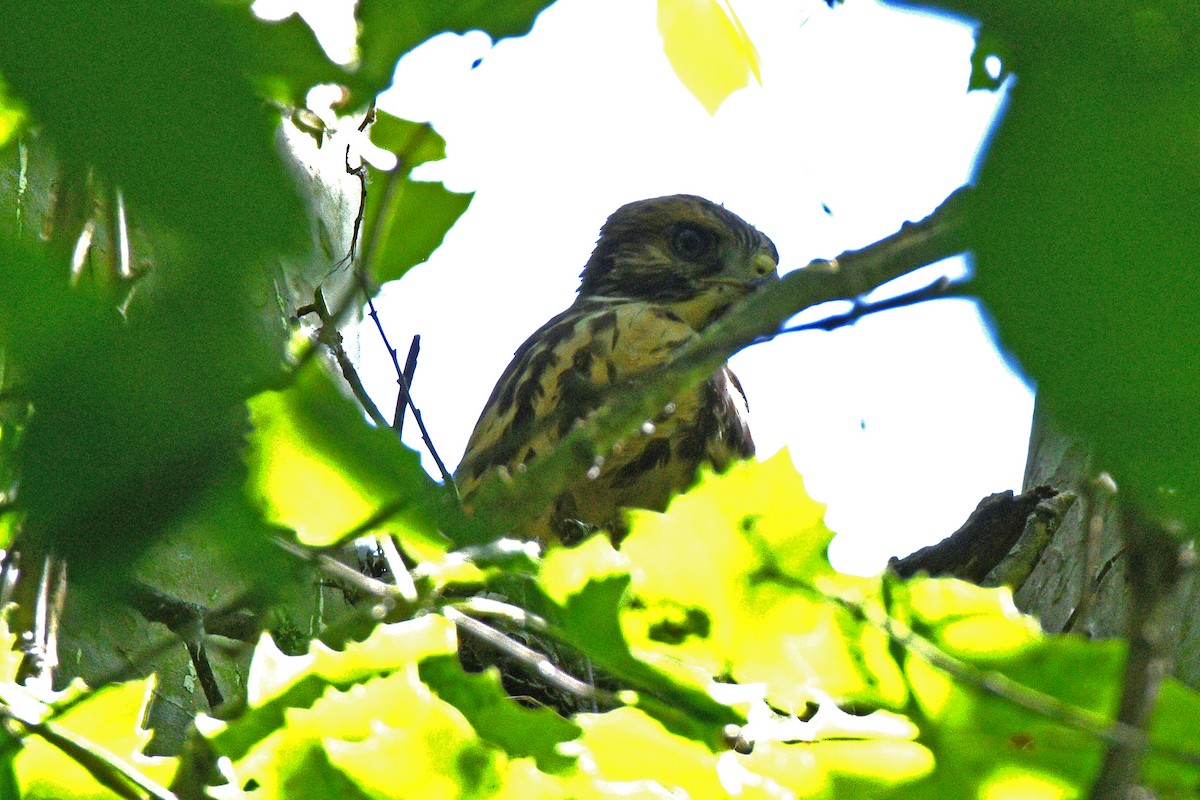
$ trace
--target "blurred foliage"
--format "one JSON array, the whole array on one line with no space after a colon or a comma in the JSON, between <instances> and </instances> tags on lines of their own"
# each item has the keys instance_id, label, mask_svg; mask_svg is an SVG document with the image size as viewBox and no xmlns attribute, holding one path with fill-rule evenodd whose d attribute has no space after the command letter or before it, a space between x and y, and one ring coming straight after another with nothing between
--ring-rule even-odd
<instances>
[{"instance_id":1,"label":"blurred foliage","mask_svg":"<svg viewBox=\"0 0 1200 800\"><path fill-rule=\"evenodd\" d=\"M1175 0L1064 2L1039 8L1028 3L938 0L928 4L981 20L980 53L994 52L1014 75L1005 116L992 137L977 179L979 204L972 216L972 239L978 265L976 283L1004 343L1038 385L1039 399L1060 423L1096 446L1099 459L1151 514L1182 520L1194 531L1200 519L1200 427L1200 329L1194 322L1195 297L1200 296L1200 217L1195 210L1200 191L1200 59L1200 6Z\"/></svg>"},{"instance_id":2,"label":"blurred foliage","mask_svg":"<svg viewBox=\"0 0 1200 800\"><path fill-rule=\"evenodd\" d=\"M198 720L191 744L177 759L145 757L144 707L153 683L137 680L58 692L17 681L20 660L5 616L0 631L0 798L185 797L425 797L1066 798L1083 796L1097 769L1120 686L1125 644L1046 635L1014 609L1009 593L946 580L847 577L834 572L824 555L832 534L786 455L705 478L664 513L638 512L620 552L602 536L542 555L489 543L486 507L464 522L451 496L388 431L371 428L310 348L288 354L292 312L276 281L276 260L304 247L310 225L275 143L280 114L271 104L300 105L311 86L332 81L346 88L344 110L362 110L389 83L397 57L436 32L481 28L495 37L524 34L546 2L432 4L399 0L359 0L359 61L347 68L330 62L297 17L271 24L251 17L246 0L104 3L36 0L9 5L0 32L0 147L47 136L62 165L46 241L20 234L0 238L0 441L3 545L18 528L24 553L68 556L76 585L116 589L161 534L186 527L220 542L232 576L256 575L266 596L294 574L273 543L282 536L322 550L360 533L394 534L407 560L415 600L348 606L355 623L285 654L268 634L258 642L241 705ZM1045 7L946 0L939 6L983 20L972 86L995 85L980 73L991 54L1019 79L982 169L974 226L980 289L1005 339L1060 417L1096 441L1121 480L1170 513L1196 515L1196 335L1190 317L1197 250L1196 48L1200 11L1182 2L1068 2ZM427 126L378 114L369 136L399 158L394 170L369 169L361 258L374 282L396 279L433 252L471 198L410 177L412 168L445 156L445 143ZM546 642L623 690L582 697L598 710L567 717L511 699L494 669L467 675L456 660L460 614L477 616L498 636ZM658 7L665 49L682 80L711 111L758 72L756 51L727 4L663 2ZM1169 680L1154 711L1145 781L1166 798L1200 797L1200 696ZM119 188L138 233L150 242L151 273L114 291L72 270L71 255L90 209ZM697 52L725 54L699 65Z\"/></svg>"},{"instance_id":3,"label":"blurred foliage","mask_svg":"<svg viewBox=\"0 0 1200 800\"><path fill-rule=\"evenodd\" d=\"M550 710L525 708L501 689L495 670L467 675L457 663L455 625L436 610L451 600L430 596L426 615L376 626L364 640L335 650L315 641L304 655L285 656L267 635L259 643L246 685L247 707L228 721L200 718L203 743L178 760L160 760L143 769L137 724L146 689L144 682L44 698L6 682L1 687L19 733L35 711L94 750L117 755L162 785L173 770L192 771L196 752L229 760L210 780L213 797L486 797L739 796L769 798L1079 797L1098 767L1104 729L1116 702L1124 644L1042 634L1032 620L1015 613L1008 590L984 589L948 579L851 578L832 572L824 556L818 506L806 497L785 453L765 463L740 465L723 477L710 476L663 514L638 513L627 551L615 552L599 536L579 550L557 551L543 563L541 578L558 614L547 617L547 634L593 655L598 668L638 661L619 709L563 719ZM1152 720L1150 781L1175 797L1196 797L1200 768L1173 753L1200 751L1200 734L1194 727L1200 696L1170 681ZM27 732L7 745L20 747L11 767L29 797L101 797L96 781L114 779L109 764L62 766L72 754ZM694 565L724 560L740 541L764 559L760 537L770 538L780 557L772 567L748 557L720 580L755 592L774 585L769 601L800 611L765 631L763 601L731 604L724 593L690 597L685 587L700 579ZM648 602L657 580L674 580L702 613L727 616L734 637L715 626L671 643L644 636L650 610L667 605ZM750 754L729 750L721 735L723 719L736 723L757 742ZM668 533L688 543L690 559L658 559L653 541ZM1036 713L1012 699L1034 695L1062 703L1069 712ZM856 683L826 679L823 668L854 662ZM703 535L693 535L701 507L720 517ZM764 671L766 681L729 682L745 668ZM629 635L603 632L603 617L618 620ZM756 631L756 642L741 641L736 630ZM85 698L56 717L56 704ZM837 620L803 608L823 604ZM737 523L749 512L759 520L754 528ZM574 638L588 628L599 632L590 640Z\"/></svg>"}]
</instances>

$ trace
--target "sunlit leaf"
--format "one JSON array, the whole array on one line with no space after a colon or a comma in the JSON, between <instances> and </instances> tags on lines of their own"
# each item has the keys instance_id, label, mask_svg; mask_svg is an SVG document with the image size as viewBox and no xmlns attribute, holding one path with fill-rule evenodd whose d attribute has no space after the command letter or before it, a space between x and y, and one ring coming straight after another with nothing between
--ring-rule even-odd
<instances>
[{"instance_id":1,"label":"sunlit leaf","mask_svg":"<svg viewBox=\"0 0 1200 800\"><path fill-rule=\"evenodd\" d=\"M665 53L680 80L711 114L715 113L729 95L748 84L751 76L761 84L761 78L758 53L728 0L658 0L658 28L663 40Z\"/></svg>"},{"instance_id":2,"label":"sunlit leaf","mask_svg":"<svg viewBox=\"0 0 1200 800\"><path fill-rule=\"evenodd\" d=\"M1049 775L1040 775L1027 771L1001 767L988 776L978 795L981 800L1070 800L1079 796L1077 787Z\"/></svg>"},{"instance_id":3,"label":"sunlit leaf","mask_svg":"<svg viewBox=\"0 0 1200 800\"><path fill-rule=\"evenodd\" d=\"M141 727L145 707L153 695L154 682L153 678L112 685L96 691L93 695L56 718L54 724L86 749L106 753L121 760L161 786L168 785L176 769L177 759L142 756L142 750L150 738L151 733ZM108 800L113 796L111 790L102 786L85 768L58 748L38 736L27 736L14 762L16 776L22 792L21 797L31 800L58 800L62 798Z\"/></svg>"},{"instance_id":4,"label":"sunlit leaf","mask_svg":"<svg viewBox=\"0 0 1200 800\"><path fill-rule=\"evenodd\" d=\"M991 657L1009 657L1041 639L1041 631L1036 619L1019 613L1012 601L1007 589L982 588L962 581L946 579L930 579L919 577L909 582L906 588L912 611L919 620L918 627L921 632L927 632L941 648L957 656L981 659Z\"/></svg>"},{"instance_id":5,"label":"sunlit leaf","mask_svg":"<svg viewBox=\"0 0 1200 800\"><path fill-rule=\"evenodd\" d=\"M805 742L793 744L766 742L757 744L753 752L738 759L743 766L753 774L793 791L799 797L864 800L875 797L889 797L896 787L927 776L934 769L934 759L928 749L919 743L886 738L877 739Z\"/></svg>"},{"instance_id":6,"label":"sunlit leaf","mask_svg":"<svg viewBox=\"0 0 1200 800\"><path fill-rule=\"evenodd\" d=\"M246 456L250 467L249 491L272 522L294 529L302 542L314 545L332 544L352 533L366 533L359 527L375 518L369 529L395 532L405 544L429 555L443 552L443 543L436 531L428 504L443 494L422 469L416 454L400 443L392 431L370 427L354 403L339 392L322 366L314 360L299 372L289 389L262 393L249 401L254 429Z\"/></svg>"},{"instance_id":7,"label":"sunlit leaf","mask_svg":"<svg viewBox=\"0 0 1200 800\"><path fill-rule=\"evenodd\" d=\"M330 686L349 687L378 675L401 669L413 671L423 658L456 653L453 625L440 616L430 615L413 621L378 626L364 642L348 644L344 651L334 651L317 641L312 642L309 653L299 656L289 656L281 652L268 635L264 636L256 649L247 684L248 713L227 724L206 718L202 726L221 753L237 760L284 722L289 709L310 707Z\"/></svg>"},{"instance_id":8,"label":"sunlit leaf","mask_svg":"<svg viewBox=\"0 0 1200 800\"><path fill-rule=\"evenodd\" d=\"M621 628L618 615L628 598L629 576L621 567L621 561L604 536L596 536L579 548L554 550L547 556L543 572L547 606L536 610L549 615L564 639L606 671L632 687L654 687L653 696L639 696L638 704L677 733L683 732L705 741L720 741L726 725L741 722L740 716L727 706L713 699L705 689L705 678L699 673L667 669L638 658L630 649Z\"/></svg>"},{"instance_id":9,"label":"sunlit leaf","mask_svg":"<svg viewBox=\"0 0 1200 800\"><path fill-rule=\"evenodd\" d=\"M810 499L786 452L766 462L740 464L721 476L707 475L694 490L676 499L665 514L635 513L633 531L621 549L632 565L634 604L624 613L624 628L637 649L697 662L714 675L729 675L740 683L766 682L771 701L784 708L802 708L817 690L836 697L870 697L897 705L905 694L881 633L851 620L842 608L824 598L818 590L819 579L840 581L849 592L856 584L855 579L836 579L824 555L832 534L823 524L824 506ZM680 541L686 541L690 558L677 558Z\"/></svg>"},{"instance_id":10,"label":"sunlit leaf","mask_svg":"<svg viewBox=\"0 0 1200 800\"><path fill-rule=\"evenodd\" d=\"M583 766L597 778L609 782L635 784L651 781L670 794L694 798L720 797L725 795L718 775L716 755L701 743L678 736L664 728L659 722L637 709L624 708L600 715L579 715L575 718L584 730L579 746L588 756Z\"/></svg>"}]
</instances>

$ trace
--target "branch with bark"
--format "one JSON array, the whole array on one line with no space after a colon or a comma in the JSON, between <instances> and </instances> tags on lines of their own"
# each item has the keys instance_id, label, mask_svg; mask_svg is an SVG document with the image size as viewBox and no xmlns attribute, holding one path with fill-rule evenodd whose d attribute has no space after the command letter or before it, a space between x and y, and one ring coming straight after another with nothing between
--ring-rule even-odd
<instances>
[{"instance_id":1,"label":"branch with bark","mask_svg":"<svg viewBox=\"0 0 1200 800\"><path fill-rule=\"evenodd\" d=\"M890 281L922 267L962 253L965 249L963 230L970 189L964 186L953 193L930 215L920 222L904 224L899 232L860 250L848 252L828 261L817 261L783 276L779 283L753 294L704 331L697 340L683 347L663 369L614 395L551 450L531 463L526 471L511 481L496 476L485 482L473 499L472 508L487 509L488 529L474 528L465 532L469 541L485 541L537 516L570 475L585 472L627 434L658 415L677 396L706 379L733 354L761 338L775 336L788 319L808 308L834 300L853 300Z\"/></svg>"}]
</instances>

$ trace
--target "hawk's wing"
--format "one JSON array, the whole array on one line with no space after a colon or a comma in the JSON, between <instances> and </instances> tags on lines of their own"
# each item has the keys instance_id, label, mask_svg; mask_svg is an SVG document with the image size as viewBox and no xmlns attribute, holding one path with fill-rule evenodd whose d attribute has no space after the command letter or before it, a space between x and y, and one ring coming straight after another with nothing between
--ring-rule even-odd
<instances>
[{"instance_id":1,"label":"hawk's wing","mask_svg":"<svg viewBox=\"0 0 1200 800\"><path fill-rule=\"evenodd\" d=\"M554 446L578 420L584 418L629 380L662 367L676 350L699 335L666 307L641 302L609 302L600 297L581 301L547 323L519 348L486 404L455 476L465 498L492 472L511 474ZM743 418L745 401L735 377L725 367L702 385L676 398L672 410L620 443L605 458L598 478L581 475L566 485L529 535L543 538L546 526L557 531L564 519L610 528L618 519L616 508L624 506L662 508L671 495L690 485L700 464L708 462L721 469L732 459L753 455L753 444Z\"/></svg>"}]
</instances>

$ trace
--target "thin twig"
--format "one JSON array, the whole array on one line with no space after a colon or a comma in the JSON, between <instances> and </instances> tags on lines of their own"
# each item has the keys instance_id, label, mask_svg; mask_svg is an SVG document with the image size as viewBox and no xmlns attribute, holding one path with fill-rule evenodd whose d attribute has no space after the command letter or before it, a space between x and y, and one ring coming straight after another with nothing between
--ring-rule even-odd
<instances>
[{"instance_id":1,"label":"thin twig","mask_svg":"<svg viewBox=\"0 0 1200 800\"><path fill-rule=\"evenodd\" d=\"M966 248L962 231L969 188L963 187L954 193L922 222L905 224L899 232L861 250L847 253L830 261L817 261L783 276L778 283L751 295L678 352L662 369L623 386L552 449L531 462L526 470L510 481L498 475L486 479L471 499L479 520L486 519L488 525L458 532L465 541L482 540L519 527L540 515L557 490L574 474L584 474L593 464L597 455L604 455L628 433L656 416L679 395L712 375L734 353L762 337L773 336L784 322L800 311L825 302L855 298L916 269L962 252Z\"/></svg>"},{"instance_id":2,"label":"thin twig","mask_svg":"<svg viewBox=\"0 0 1200 800\"><path fill-rule=\"evenodd\" d=\"M401 177L408 174L407 162L409 155L417 150L432 130L422 126L406 144L403 152L396 154L398 161L394 169L385 173L383 193L378 207L369 222L365 219L368 194L367 186L368 174L365 166L350 167L348 146L344 165L347 172L360 180L360 207L355 219L348 259L354 266L355 276L368 308L368 312L392 361L401 391L421 433L422 439L437 467L445 485L451 488L457 497L457 488L452 475L441 458L424 423L421 413L412 400L410 387L405 371L400 365L397 352L388 339L373 302L373 294L369 279L372 264L379 251L384 234L384 226L379 223L390 218L392 208L402 183ZM364 224L368 235L366 243L360 252L357 246Z\"/></svg>"},{"instance_id":3,"label":"thin twig","mask_svg":"<svg viewBox=\"0 0 1200 800\"><path fill-rule=\"evenodd\" d=\"M429 434L420 411L413 402L410 387L399 363L397 351L392 347L383 327L373 302L365 276L361 272L357 274L368 306L368 315L373 321L394 365L401 393L404 397L418 427L423 441L438 469L445 485L451 488L457 497L457 487L453 477L442 460Z\"/></svg>"},{"instance_id":4,"label":"thin twig","mask_svg":"<svg viewBox=\"0 0 1200 800\"><path fill-rule=\"evenodd\" d=\"M575 678L556 666L545 656L451 606L445 606L441 613L461 630L519 661L557 689L592 703L598 707L613 708L624 705L616 694L595 687Z\"/></svg>"},{"instance_id":5,"label":"thin twig","mask_svg":"<svg viewBox=\"0 0 1200 800\"><path fill-rule=\"evenodd\" d=\"M476 596L462 599L453 603L448 606L467 614L478 616L489 616L504 620L519 627L543 633L549 631L549 625L545 619L521 607L489 598Z\"/></svg>"},{"instance_id":6,"label":"thin twig","mask_svg":"<svg viewBox=\"0 0 1200 800\"><path fill-rule=\"evenodd\" d=\"M416 610L413 604L405 598L406 591L399 586L387 583L363 574L357 570L323 553L316 553L280 537L276 537L275 542L283 550L313 565L332 579L393 606L403 606L408 614Z\"/></svg>"},{"instance_id":7,"label":"thin twig","mask_svg":"<svg viewBox=\"0 0 1200 800\"><path fill-rule=\"evenodd\" d=\"M343 376L357 400L377 427L388 428L390 426L366 390L351 360L343 347L341 335L333 321L324 298L322 289L318 287L314 293L314 303L297 311L301 312L311 310L317 314L321 322L321 326L318 332L318 340L325 344L333 354Z\"/></svg>"},{"instance_id":8,"label":"thin twig","mask_svg":"<svg viewBox=\"0 0 1200 800\"><path fill-rule=\"evenodd\" d=\"M147 621L161 623L186 642L195 641L207 634L250 643L256 642L263 626L257 615L243 608L233 608L225 607L213 610L202 605L181 600L141 582L134 582L125 596L128 601Z\"/></svg>"},{"instance_id":9,"label":"thin twig","mask_svg":"<svg viewBox=\"0 0 1200 800\"><path fill-rule=\"evenodd\" d=\"M754 342L754 344L769 341L782 334L817 330L830 331L853 324L866 316L913 305L931 300L952 298L962 296L951 290L959 285L946 276L942 276L930 285L888 299L870 303L855 299L851 309L841 314L835 314L812 322L781 328L778 333Z\"/></svg>"},{"instance_id":10,"label":"thin twig","mask_svg":"<svg viewBox=\"0 0 1200 800\"><path fill-rule=\"evenodd\" d=\"M403 380L398 380L398 394L392 427L398 438L402 436L406 409L409 402L409 390L413 383L420 347L420 334L413 336L402 373Z\"/></svg>"},{"instance_id":11,"label":"thin twig","mask_svg":"<svg viewBox=\"0 0 1200 800\"><path fill-rule=\"evenodd\" d=\"M384 534L377 537L384 560L402 597L410 604L415 605L420 599L414 582L400 554L393 537L389 534Z\"/></svg>"},{"instance_id":12,"label":"thin twig","mask_svg":"<svg viewBox=\"0 0 1200 800\"><path fill-rule=\"evenodd\" d=\"M1152 748L1145 728L1131 724L1120 717L1111 721L1101 714L1087 710L1024 685L995 670L982 670L947 653L884 610L852 597L834 595L803 579L790 575L779 564L769 544L750 533L749 537L763 565L758 572L770 580L813 595L822 600L837 604L854 616L864 619L882 631L894 642L952 677L956 683L976 688L1032 713L1095 737L1116 749L1144 754ZM1177 749L1166 745L1154 744L1155 752L1187 764L1200 766L1200 753Z\"/></svg>"}]
</instances>

